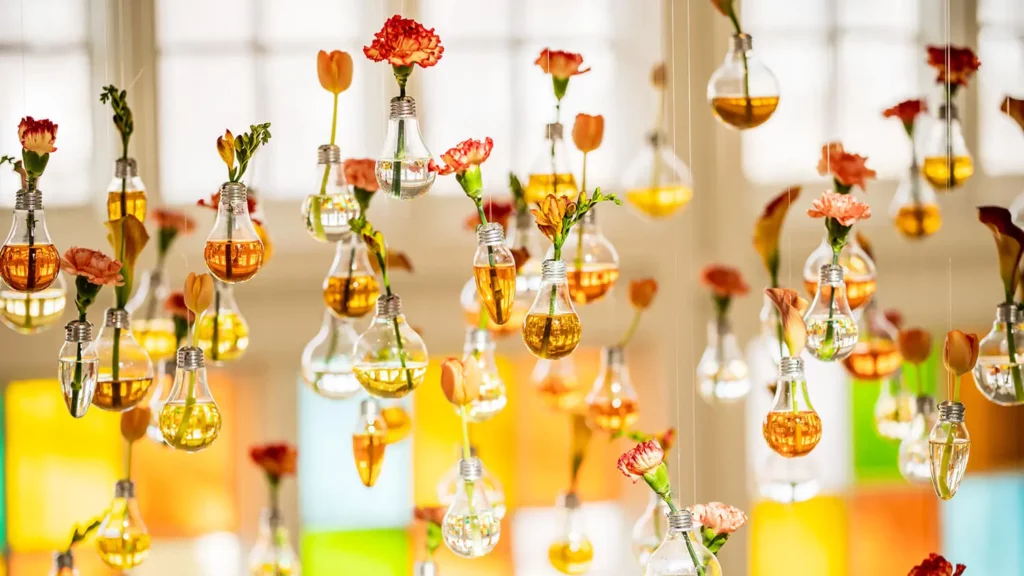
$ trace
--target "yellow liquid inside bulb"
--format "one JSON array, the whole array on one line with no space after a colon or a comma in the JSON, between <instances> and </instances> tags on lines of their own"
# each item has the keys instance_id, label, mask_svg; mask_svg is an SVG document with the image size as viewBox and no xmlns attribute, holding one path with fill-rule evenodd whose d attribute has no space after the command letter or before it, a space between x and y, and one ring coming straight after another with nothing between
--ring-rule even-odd
<instances>
[{"instance_id":1,"label":"yellow liquid inside bulb","mask_svg":"<svg viewBox=\"0 0 1024 576\"><path fill-rule=\"evenodd\" d=\"M174 321L169 318L157 318L149 320L141 319L132 321L132 331L136 339L143 348L145 348L151 360L157 362L169 359L175 356L177 348L177 341L174 331Z\"/></svg>"},{"instance_id":2,"label":"yellow liquid inside bulb","mask_svg":"<svg viewBox=\"0 0 1024 576\"><path fill-rule=\"evenodd\" d=\"M386 446L386 434L376 430L372 432L366 432L353 434L352 441L354 458L360 479L366 487L373 487L380 474Z\"/></svg>"},{"instance_id":3,"label":"yellow liquid inside bulb","mask_svg":"<svg viewBox=\"0 0 1024 576\"><path fill-rule=\"evenodd\" d=\"M587 420L590 428L610 433L615 433L629 428L639 420L639 404L633 400L617 398L613 399L604 398L588 404L587 411Z\"/></svg>"},{"instance_id":4,"label":"yellow liquid inside bulb","mask_svg":"<svg viewBox=\"0 0 1024 576\"><path fill-rule=\"evenodd\" d=\"M626 192L626 198L629 203L642 212L653 218L664 218L672 215L689 203L692 197L692 189L681 185L670 185L657 187L631 189Z\"/></svg>"},{"instance_id":5,"label":"yellow liquid inside bulb","mask_svg":"<svg viewBox=\"0 0 1024 576\"><path fill-rule=\"evenodd\" d=\"M159 421L159 428L165 441L174 448L190 452L197 452L209 446L218 437L222 422L220 410L214 402L210 401L198 402L192 405L190 410L183 401L165 402L160 412ZM184 419L188 411L188 420ZM184 432L180 431L184 425Z\"/></svg>"},{"instance_id":6,"label":"yellow liquid inside bulb","mask_svg":"<svg viewBox=\"0 0 1024 576\"><path fill-rule=\"evenodd\" d=\"M554 175L549 174L530 174L524 193L524 198L528 204L539 204L548 194L553 194L557 197L565 197L571 200L575 200L579 193L578 187L573 174L569 173L562 173Z\"/></svg>"},{"instance_id":7,"label":"yellow liquid inside bulb","mask_svg":"<svg viewBox=\"0 0 1024 576\"><path fill-rule=\"evenodd\" d=\"M939 207L933 204L919 206L911 205L904 206L900 208L894 220L897 230L904 236L910 238L920 238L929 236L935 233L941 228L942 218Z\"/></svg>"},{"instance_id":8,"label":"yellow liquid inside bulb","mask_svg":"<svg viewBox=\"0 0 1024 576\"><path fill-rule=\"evenodd\" d=\"M523 340L529 350L537 357L552 360L562 358L572 353L580 342L582 327L579 317L575 313L550 315L530 313L525 317L523 328Z\"/></svg>"},{"instance_id":9,"label":"yellow liquid inside bulb","mask_svg":"<svg viewBox=\"0 0 1024 576\"><path fill-rule=\"evenodd\" d=\"M876 380L893 374L899 369L902 363L902 356L893 341L881 339L875 339L867 341L861 341L857 343L852 353L842 361L850 376L862 380Z\"/></svg>"},{"instance_id":10,"label":"yellow liquid inside bulb","mask_svg":"<svg viewBox=\"0 0 1024 576\"><path fill-rule=\"evenodd\" d=\"M761 125L771 117L779 105L779 96L763 97L740 97L713 97L711 104L714 114L724 123L741 130L753 128Z\"/></svg>"},{"instance_id":11,"label":"yellow liquid inside bulb","mask_svg":"<svg viewBox=\"0 0 1024 576\"><path fill-rule=\"evenodd\" d=\"M567 412L573 411L583 403L586 392L576 379L568 379L555 375L548 375L537 386L537 391L548 405L554 409Z\"/></svg>"},{"instance_id":12,"label":"yellow liquid inside bulb","mask_svg":"<svg viewBox=\"0 0 1024 576\"><path fill-rule=\"evenodd\" d=\"M405 439L411 432L412 423L411 418L407 411L401 406L390 406L381 410L381 417L385 421L387 428L385 442L387 444L392 444Z\"/></svg>"},{"instance_id":13,"label":"yellow liquid inside bulb","mask_svg":"<svg viewBox=\"0 0 1024 576\"><path fill-rule=\"evenodd\" d=\"M426 363L418 362L407 362L404 369L398 361L385 364L357 365L352 370L360 383L371 395L384 398L401 398L407 395L421 384L425 376L427 368Z\"/></svg>"},{"instance_id":14,"label":"yellow liquid inside bulb","mask_svg":"<svg viewBox=\"0 0 1024 576\"><path fill-rule=\"evenodd\" d=\"M847 277L845 280L847 291L847 299L851 310L855 310L868 302L876 291L876 281L873 279L863 279ZM805 278L804 283L805 289L813 300L818 288L818 279L811 280Z\"/></svg>"},{"instance_id":15,"label":"yellow liquid inside bulb","mask_svg":"<svg viewBox=\"0 0 1024 576\"><path fill-rule=\"evenodd\" d=\"M813 411L773 411L767 415L763 424L763 435L769 447L781 456L789 458L803 456L810 453L820 441L822 432L822 423L818 414Z\"/></svg>"},{"instance_id":16,"label":"yellow liquid inside bulb","mask_svg":"<svg viewBox=\"0 0 1024 576\"><path fill-rule=\"evenodd\" d=\"M617 265L596 265L584 264L581 270L576 268L574 261L567 273L570 296L574 303L584 305L597 301L606 295L611 289L619 275L619 269Z\"/></svg>"},{"instance_id":17,"label":"yellow liquid inside bulb","mask_svg":"<svg viewBox=\"0 0 1024 576\"><path fill-rule=\"evenodd\" d=\"M516 271L514 264L493 266L474 266L474 278L479 298L485 307L492 322L498 325L505 325L511 318L515 295Z\"/></svg>"},{"instance_id":18,"label":"yellow liquid inside bulb","mask_svg":"<svg viewBox=\"0 0 1024 576\"><path fill-rule=\"evenodd\" d=\"M55 288L49 288L33 293L25 293L12 290L0 290L0 314L6 324L19 333L26 334L34 333L60 320L66 305L66 296L62 290Z\"/></svg>"},{"instance_id":19,"label":"yellow liquid inside bulb","mask_svg":"<svg viewBox=\"0 0 1024 576\"><path fill-rule=\"evenodd\" d=\"M145 222L145 218L147 211L147 201L146 192L141 190L129 190L124 193L125 202L123 204L126 210L122 212L122 194L120 191L108 192L107 200L108 220L116 220L128 215L134 216L141 222Z\"/></svg>"},{"instance_id":20,"label":"yellow liquid inside bulb","mask_svg":"<svg viewBox=\"0 0 1024 576\"><path fill-rule=\"evenodd\" d=\"M972 158L968 156L957 156L950 159L945 156L925 157L922 167L922 173L926 180L937 190L949 190L960 186L973 175L974 171Z\"/></svg>"},{"instance_id":21,"label":"yellow liquid inside bulb","mask_svg":"<svg viewBox=\"0 0 1024 576\"><path fill-rule=\"evenodd\" d=\"M146 397L153 380L152 378L140 378L111 380L110 375L106 374L98 381L92 401L93 405L104 410L121 412L136 406Z\"/></svg>"},{"instance_id":22,"label":"yellow liquid inside bulb","mask_svg":"<svg viewBox=\"0 0 1024 576\"><path fill-rule=\"evenodd\" d=\"M375 276L366 274L354 274L350 278L346 276L331 276L326 279L323 289L323 296L325 304L337 316L342 317L355 318L363 316L375 308L377 299L380 295L379 284Z\"/></svg>"},{"instance_id":23,"label":"yellow liquid inside bulb","mask_svg":"<svg viewBox=\"0 0 1024 576\"><path fill-rule=\"evenodd\" d=\"M271 562L268 562L251 569L251 576L290 576L294 573L291 566L275 565Z\"/></svg>"},{"instance_id":24,"label":"yellow liquid inside bulb","mask_svg":"<svg viewBox=\"0 0 1024 576\"><path fill-rule=\"evenodd\" d=\"M112 568L119 569L131 569L141 564L148 556L151 540L149 534L129 534L122 537L105 537L101 536L97 538L97 545L100 557L103 562Z\"/></svg>"},{"instance_id":25,"label":"yellow liquid inside bulb","mask_svg":"<svg viewBox=\"0 0 1024 576\"><path fill-rule=\"evenodd\" d=\"M51 244L44 244L38 243L31 246L24 244L7 244L0 248L0 275L10 288L19 292L37 292L48 288L56 279L60 265L60 256L56 247Z\"/></svg>"},{"instance_id":26,"label":"yellow liquid inside bulb","mask_svg":"<svg viewBox=\"0 0 1024 576\"><path fill-rule=\"evenodd\" d=\"M593 547L591 541L585 539L562 540L551 544L548 551L549 562L559 573L573 575L585 574L590 568L593 557Z\"/></svg>"},{"instance_id":27,"label":"yellow liquid inside bulb","mask_svg":"<svg viewBox=\"0 0 1024 576\"><path fill-rule=\"evenodd\" d=\"M202 315L196 328L196 336L198 345L212 362L230 361L238 359L243 355L249 344L249 331L247 325L238 313L232 310L222 309L220 313L215 315L208 311ZM216 335L214 329L216 325Z\"/></svg>"},{"instance_id":28,"label":"yellow liquid inside bulb","mask_svg":"<svg viewBox=\"0 0 1024 576\"><path fill-rule=\"evenodd\" d=\"M213 275L222 281L228 283L235 283L244 282L255 276L263 264L264 252L263 244L258 240L244 240L240 241L226 240L206 241L204 252L204 258L208 268Z\"/></svg>"}]
</instances>

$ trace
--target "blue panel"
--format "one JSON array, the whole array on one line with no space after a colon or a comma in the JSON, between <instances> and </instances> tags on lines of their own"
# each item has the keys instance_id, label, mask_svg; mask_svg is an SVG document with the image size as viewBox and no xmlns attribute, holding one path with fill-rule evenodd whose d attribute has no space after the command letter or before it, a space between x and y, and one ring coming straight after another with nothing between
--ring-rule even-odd
<instances>
[{"instance_id":1,"label":"blue panel","mask_svg":"<svg viewBox=\"0 0 1024 576\"><path fill-rule=\"evenodd\" d=\"M942 541L944 554L950 562L968 565L968 573L997 575L1024 574L1024 513L1024 480L1021 476L967 475L953 500L943 504L941 509Z\"/></svg>"}]
</instances>

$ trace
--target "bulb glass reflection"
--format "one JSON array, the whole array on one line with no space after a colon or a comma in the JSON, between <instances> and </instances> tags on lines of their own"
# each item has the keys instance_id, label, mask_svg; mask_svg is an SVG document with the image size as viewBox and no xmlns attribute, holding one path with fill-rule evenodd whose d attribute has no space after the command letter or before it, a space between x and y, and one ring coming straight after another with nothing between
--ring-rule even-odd
<instances>
[{"instance_id":1,"label":"bulb glass reflection","mask_svg":"<svg viewBox=\"0 0 1024 576\"><path fill-rule=\"evenodd\" d=\"M72 321L65 326L65 341L59 353L58 370L62 393L67 407L72 417L79 418L84 416L94 396L99 370L99 357L92 343L92 325L86 321Z\"/></svg>"},{"instance_id":2,"label":"bulb glass reflection","mask_svg":"<svg viewBox=\"0 0 1024 576\"><path fill-rule=\"evenodd\" d=\"M357 235L351 235L343 241L337 243L336 254L330 270L323 284L323 296L325 304L337 317L356 318L364 316L374 309L380 290L376 275L370 264L366 245Z\"/></svg>"},{"instance_id":3,"label":"bulb glass reflection","mask_svg":"<svg viewBox=\"0 0 1024 576\"><path fill-rule=\"evenodd\" d=\"M933 235L941 228L942 222L941 210L934 190L923 176L916 161L901 178L890 206L890 216L896 228L905 238L912 239L924 238Z\"/></svg>"},{"instance_id":4,"label":"bulb glass reflection","mask_svg":"<svg viewBox=\"0 0 1024 576\"><path fill-rule=\"evenodd\" d=\"M157 268L146 272L141 277L141 281L135 293L125 307L132 316L132 330L137 340L146 350L153 362L161 362L175 357L178 344L175 333L174 321L164 305L170 292L165 276L161 269Z\"/></svg>"},{"instance_id":5,"label":"bulb glass reflection","mask_svg":"<svg viewBox=\"0 0 1024 576\"><path fill-rule=\"evenodd\" d=\"M376 399L368 398L360 402L360 414L352 434L352 444L355 463L360 480L368 488L374 486L380 474L387 444L387 426L381 414Z\"/></svg>"},{"instance_id":6,"label":"bulb glass reflection","mask_svg":"<svg viewBox=\"0 0 1024 576\"><path fill-rule=\"evenodd\" d=\"M255 228L248 210L247 191L245 185L239 182L229 182L221 185L217 216L212 230L207 239L204 251L204 259L211 274L220 281L230 284L245 282L254 277L262 267L265 254L264 246Z\"/></svg>"},{"instance_id":7,"label":"bulb glass reflection","mask_svg":"<svg viewBox=\"0 0 1024 576\"><path fill-rule=\"evenodd\" d=\"M942 500L949 500L953 498L959 487L967 467L971 446L970 435L964 422L964 404L946 401L939 405L939 418L929 435L929 460L932 485L936 495Z\"/></svg>"},{"instance_id":8,"label":"bulb glass reflection","mask_svg":"<svg viewBox=\"0 0 1024 576\"><path fill-rule=\"evenodd\" d=\"M921 172L925 179L939 192L948 192L959 187L974 174L973 160L965 142L957 108L954 103L940 105L937 121L933 123L931 130L925 141L924 156Z\"/></svg>"},{"instance_id":9,"label":"bulb glass reflection","mask_svg":"<svg viewBox=\"0 0 1024 576\"><path fill-rule=\"evenodd\" d=\"M843 359L843 364L848 374L855 379L870 381L884 379L897 373L904 360L898 348L898 330L885 316L879 305L873 300L865 306L858 323L858 341L850 355Z\"/></svg>"},{"instance_id":10,"label":"bulb glass reflection","mask_svg":"<svg viewBox=\"0 0 1024 576\"><path fill-rule=\"evenodd\" d=\"M148 556L151 543L151 538L141 518L135 498L135 484L129 480L119 480L115 487L115 495L102 522L97 530L96 543L100 558L106 565L115 570L128 570L140 565Z\"/></svg>"},{"instance_id":11,"label":"bulb glass reflection","mask_svg":"<svg viewBox=\"0 0 1024 576\"><path fill-rule=\"evenodd\" d=\"M618 346L603 348L602 354L601 368L592 388L586 399L587 409L587 424L591 429L612 434L629 429L639 420L639 400L631 382L624 356L624 350Z\"/></svg>"},{"instance_id":12,"label":"bulb glass reflection","mask_svg":"<svg viewBox=\"0 0 1024 576\"><path fill-rule=\"evenodd\" d=\"M18 292L0 282L0 322L17 333L27 335L40 333L57 324L62 317L66 304L67 285L63 275L59 274L54 283L48 288L34 292Z\"/></svg>"},{"instance_id":13,"label":"bulb glass reflection","mask_svg":"<svg viewBox=\"0 0 1024 576\"><path fill-rule=\"evenodd\" d=\"M428 359L426 347L419 335L409 326L402 311L401 300L397 295L379 296L375 315L366 331L360 336L355 345L353 370L359 382L369 394L383 398L400 398L409 394L422 383L425 377Z\"/></svg>"},{"instance_id":14,"label":"bulb glass reflection","mask_svg":"<svg viewBox=\"0 0 1024 576\"><path fill-rule=\"evenodd\" d=\"M643 573L647 576L721 576L722 570L717 558L703 545L701 535L695 530L690 513L685 510L669 513L669 528L662 542L650 557Z\"/></svg>"},{"instance_id":15,"label":"bulb glass reflection","mask_svg":"<svg viewBox=\"0 0 1024 576\"><path fill-rule=\"evenodd\" d=\"M570 295L574 304L582 306L600 300L609 293L619 276L619 258L614 246L603 234L597 222L597 212L592 207L583 217L577 228L571 231L563 247L562 253L568 266L567 277ZM554 248L550 247L545 258L554 259Z\"/></svg>"},{"instance_id":16,"label":"bulb glass reflection","mask_svg":"<svg viewBox=\"0 0 1024 576\"><path fill-rule=\"evenodd\" d=\"M108 220L117 220L130 215L135 217L141 222L145 222L147 211L147 201L146 188L138 173L138 168L136 160L132 158L120 158L115 161L114 174L108 185L106 203Z\"/></svg>"},{"instance_id":17,"label":"bulb glass reflection","mask_svg":"<svg viewBox=\"0 0 1024 576\"><path fill-rule=\"evenodd\" d=\"M477 227L478 246L474 257L473 274L478 296L485 308L491 321L499 326L510 321L516 294L516 269L513 255L506 246L502 226L497 223L489 223Z\"/></svg>"},{"instance_id":18,"label":"bulb glass reflection","mask_svg":"<svg viewBox=\"0 0 1024 576\"><path fill-rule=\"evenodd\" d=\"M548 557L550 565L560 573L570 575L579 575L586 574L590 569L594 553L592 543L583 530L583 525L580 515L580 502L576 494L570 493L563 497L562 506L565 517L563 530L558 539L551 543L548 549Z\"/></svg>"},{"instance_id":19,"label":"bulb glass reflection","mask_svg":"<svg viewBox=\"0 0 1024 576\"><path fill-rule=\"evenodd\" d=\"M697 373L700 395L708 403L713 405L722 402L728 403L740 400L748 394L750 387L747 364L744 360L736 338L727 319L723 317L709 322L707 329L707 346L697 366Z\"/></svg>"},{"instance_id":20,"label":"bulb glass reflection","mask_svg":"<svg viewBox=\"0 0 1024 576\"><path fill-rule=\"evenodd\" d=\"M166 443L175 449L190 452L198 452L210 446L218 437L222 424L221 413L208 387L206 371L202 350L196 347L183 347L178 350L174 384L160 411L159 427Z\"/></svg>"},{"instance_id":21,"label":"bulb glass reflection","mask_svg":"<svg viewBox=\"0 0 1024 576\"><path fill-rule=\"evenodd\" d=\"M466 406L467 418L473 422L485 422L499 413L505 406L507 402L506 389L498 371L494 355L495 344L488 331L481 329L468 329L464 349L463 362L476 362L481 372L480 394L478 398Z\"/></svg>"},{"instance_id":22,"label":"bulb glass reflection","mask_svg":"<svg viewBox=\"0 0 1024 576\"><path fill-rule=\"evenodd\" d=\"M50 239L46 225L41 192L33 188L27 191L19 190L16 194L15 204L11 229L0 251L0 277L11 290L24 293L37 293L50 287L57 279L60 267L60 254Z\"/></svg>"},{"instance_id":23,"label":"bulb glass reflection","mask_svg":"<svg viewBox=\"0 0 1024 576\"><path fill-rule=\"evenodd\" d=\"M304 382L315 392L322 397L339 400L350 398L361 392L362 388L353 371L353 350L358 337L353 320L346 318L338 319L329 310L325 310L321 328L303 350L301 361L301 372Z\"/></svg>"},{"instance_id":24,"label":"bulb glass reflection","mask_svg":"<svg viewBox=\"0 0 1024 576\"><path fill-rule=\"evenodd\" d=\"M344 185L344 178L340 148L335 145L320 145L318 149L318 160L313 181L317 191L306 196L302 206L302 216L304 227L313 239L323 243L339 242L349 235L349 220L358 216L358 205L353 195Z\"/></svg>"},{"instance_id":25,"label":"bulb glass reflection","mask_svg":"<svg viewBox=\"0 0 1024 576\"><path fill-rule=\"evenodd\" d=\"M496 546L500 538L501 524L487 498L487 491L480 486L482 478L482 465L478 459L460 460L456 495L445 514L442 524L442 535L445 545L456 555L465 558L476 558L486 555Z\"/></svg>"},{"instance_id":26,"label":"bulb glass reflection","mask_svg":"<svg viewBox=\"0 0 1024 576\"><path fill-rule=\"evenodd\" d=\"M778 454L787 458L801 457L810 453L820 441L822 432L822 420L811 404L804 374L804 361L799 358L786 357L781 360L780 375L773 407L763 421L763 435L769 447Z\"/></svg>"},{"instance_id":27,"label":"bulb glass reflection","mask_svg":"<svg viewBox=\"0 0 1024 576\"><path fill-rule=\"evenodd\" d=\"M249 346L249 327L235 300L232 285L214 280L215 291L213 304L200 317L196 324L195 333L198 345L213 365L218 366L241 358Z\"/></svg>"},{"instance_id":28,"label":"bulb glass reflection","mask_svg":"<svg viewBox=\"0 0 1024 576\"><path fill-rule=\"evenodd\" d=\"M575 200L580 192L570 164L568 152L563 137L564 126L558 122L545 125L545 136L542 144L531 167L527 184L524 190L525 201L530 205L539 204L548 194Z\"/></svg>"},{"instance_id":29,"label":"bulb glass reflection","mask_svg":"<svg viewBox=\"0 0 1024 576\"><path fill-rule=\"evenodd\" d=\"M505 496L502 485L497 477L488 470L481 460L482 476L476 486L486 492L486 496L496 519L500 521L504 518L507 511L505 501ZM460 444L455 450L456 458L455 464L443 474L437 486L438 501L441 506L450 507L455 500L461 482L460 475L460 465L462 454L462 448ZM477 450L475 446L471 446L470 451L471 458L477 458Z\"/></svg>"},{"instance_id":30,"label":"bulb glass reflection","mask_svg":"<svg viewBox=\"0 0 1024 576\"><path fill-rule=\"evenodd\" d=\"M99 361L99 371L96 390L93 396L93 405L104 410L119 412L127 411L142 402L147 395L154 377L154 367L146 351L134 337L130 327L131 323L129 314L124 310L111 308L106 310L104 324L94 344ZM115 348L117 361L115 362Z\"/></svg>"},{"instance_id":31,"label":"bulb glass reflection","mask_svg":"<svg viewBox=\"0 0 1024 576\"><path fill-rule=\"evenodd\" d=\"M845 359L853 352L858 340L858 327L851 311L847 297L846 285L843 279L843 272L841 266L829 264L822 267L818 291L804 318L807 328L807 349L814 358L825 362Z\"/></svg>"},{"instance_id":32,"label":"bulb glass reflection","mask_svg":"<svg viewBox=\"0 0 1024 576\"><path fill-rule=\"evenodd\" d=\"M388 124L384 143L375 163L375 173L377 181L383 191L390 196L404 200L416 198L426 193L433 183L437 173L428 170L429 161L432 157L423 140L417 118L415 101L410 96L400 96L391 99Z\"/></svg>"},{"instance_id":33,"label":"bulb glass reflection","mask_svg":"<svg viewBox=\"0 0 1024 576\"><path fill-rule=\"evenodd\" d=\"M572 356L556 360L538 359L531 376L531 381L547 405L556 410L564 412L574 412L584 401L589 389L583 385L577 376Z\"/></svg>"},{"instance_id":34,"label":"bulb glass reflection","mask_svg":"<svg viewBox=\"0 0 1024 576\"><path fill-rule=\"evenodd\" d=\"M747 34L734 34L731 39L729 49L722 64L718 67L709 80L707 91L707 100L716 118L725 125L740 130L745 130L757 127L766 122L774 113L779 103L779 87L774 75L757 57L752 48L752 37Z\"/></svg>"},{"instance_id":35,"label":"bulb glass reflection","mask_svg":"<svg viewBox=\"0 0 1024 576\"><path fill-rule=\"evenodd\" d=\"M1016 406L1024 404L1024 332L1021 328L1021 312L1015 304L1000 304L997 308L996 317L991 330L980 342L978 360L973 371L974 379L979 391L989 400L1001 406ZM1011 341L1013 353L1011 357Z\"/></svg>"},{"instance_id":36,"label":"bulb glass reflection","mask_svg":"<svg viewBox=\"0 0 1024 576\"><path fill-rule=\"evenodd\" d=\"M264 509L261 513L259 530L256 543L248 558L249 576L300 576L301 570L299 558L290 541L289 535L280 511Z\"/></svg>"}]
</instances>

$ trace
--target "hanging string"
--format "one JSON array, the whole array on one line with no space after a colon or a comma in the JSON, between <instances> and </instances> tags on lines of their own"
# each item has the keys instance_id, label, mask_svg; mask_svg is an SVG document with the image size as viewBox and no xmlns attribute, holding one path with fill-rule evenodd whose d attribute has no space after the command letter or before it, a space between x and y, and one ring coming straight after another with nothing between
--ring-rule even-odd
<instances>
[{"instance_id":1,"label":"hanging string","mask_svg":"<svg viewBox=\"0 0 1024 576\"><path fill-rule=\"evenodd\" d=\"M692 452L692 503L697 504L697 433L696 416L697 394L696 390L697 382L694 369L695 363L692 343L696 342L694 322L690 322L690 339L691 345L688 349L687 365L691 382L691 430ZM693 132L692 109L692 36L690 0L687 0L687 112L688 164L691 170L691 180L693 176ZM689 257L689 272L687 280L692 286L692 280L695 276L694 271L694 256L691 250ZM694 226L689 227L690 240L689 245L694 247Z\"/></svg>"},{"instance_id":2,"label":"hanging string","mask_svg":"<svg viewBox=\"0 0 1024 576\"><path fill-rule=\"evenodd\" d=\"M676 56L675 49L675 0L669 0L670 12L670 43L673 66L670 78L671 85L672 127L672 147L675 151L676 143L675 102L677 97L676 88L675 60ZM680 321L681 311L677 311L675 315L676 325L674 332L674 375L675 389L678 395L674 402L676 411L675 424L677 430L681 435L681 406L682 397L679 393L679 379ZM678 282L678 244L673 248L673 278ZM677 476L681 481L682 469L681 465L682 459L681 445L676 451L676 464ZM653 158L653 162L658 163L659 159L656 154Z\"/></svg>"}]
</instances>

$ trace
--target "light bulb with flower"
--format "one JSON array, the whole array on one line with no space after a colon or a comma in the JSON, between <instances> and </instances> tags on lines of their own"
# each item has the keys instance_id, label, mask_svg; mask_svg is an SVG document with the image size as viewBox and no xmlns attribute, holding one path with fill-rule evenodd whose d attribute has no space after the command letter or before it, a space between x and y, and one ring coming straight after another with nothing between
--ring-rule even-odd
<instances>
[{"instance_id":1,"label":"light bulb with flower","mask_svg":"<svg viewBox=\"0 0 1024 576\"><path fill-rule=\"evenodd\" d=\"M757 127L766 122L772 116L779 104L779 86L773 73L754 55L751 35L741 29L735 0L712 0L713 6L733 24L735 32L731 37L729 50L723 62L712 75L707 85L707 100L716 118L723 123L738 130L745 130Z\"/></svg>"},{"instance_id":2,"label":"light bulb with flower","mask_svg":"<svg viewBox=\"0 0 1024 576\"><path fill-rule=\"evenodd\" d=\"M73 547L77 544L87 539L91 533L99 527L103 519L103 515L92 519L84 524L77 523L73 526L71 535L66 548L54 553L53 565L49 576L79 576L79 573L74 564Z\"/></svg>"},{"instance_id":3,"label":"light bulb with flower","mask_svg":"<svg viewBox=\"0 0 1024 576\"><path fill-rule=\"evenodd\" d=\"M947 333L943 352L943 363L947 371L947 400L939 405L939 416L929 436L929 460L932 484L936 496L945 501L952 499L959 488L967 467L971 445L970 435L964 422L965 408L960 401L960 386L962 377L973 370L979 358L979 338L977 334L963 332L959 330L953 330Z\"/></svg>"},{"instance_id":4,"label":"light bulb with flower","mask_svg":"<svg viewBox=\"0 0 1024 576\"><path fill-rule=\"evenodd\" d=\"M660 544L666 533L668 507L659 495L652 491L649 496L648 504L644 511L634 524L632 530L631 545L632 551L640 565L641 569L645 568L650 557ZM651 434L635 430L631 431L624 431L612 437L624 436L637 443L642 443L653 440L667 453L675 444L677 432L673 426L660 433Z\"/></svg>"},{"instance_id":5,"label":"light bulb with flower","mask_svg":"<svg viewBox=\"0 0 1024 576\"><path fill-rule=\"evenodd\" d=\"M940 229L942 222L941 212L934 189L922 176L916 153L914 132L917 117L927 111L927 103L921 99L911 99L899 103L883 112L883 117L900 119L909 140L912 159L909 169L900 179L896 192L890 205L890 215L897 230L906 238L917 239L932 235Z\"/></svg>"},{"instance_id":6,"label":"light bulb with flower","mask_svg":"<svg viewBox=\"0 0 1024 576\"><path fill-rule=\"evenodd\" d=\"M733 298L746 295L750 289L738 269L719 264L712 264L703 269L701 275L701 283L711 291L715 309L715 316L707 325L707 345L696 368L701 397L709 404L738 401L747 395L750 389L747 366L734 333L728 319L728 310Z\"/></svg>"},{"instance_id":7,"label":"light bulb with flower","mask_svg":"<svg viewBox=\"0 0 1024 576\"><path fill-rule=\"evenodd\" d=\"M712 502L705 504L698 504L690 508L691 513L696 524L700 525L700 532L704 547L716 556L732 534L745 525L747 521L747 516L743 511L733 506L718 502Z\"/></svg>"},{"instance_id":8,"label":"light bulb with flower","mask_svg":"<svg viewBox=\"0 0 1024 576\"><path fill-rule=\"evenodd\" d=\"M911 569L907 576L961 576L966 571L966 565L962 564L956 564L956 567L942 556L931 552L928 557L919 564Z\"/></svg>"},{"instance_id":9,"label":"light bulb with flower","mask_svg":"<svg viewBox=\"0 0 1024 576\"><path fill-rule=\"evenodd\" d=\"M301 565L297 554L291 544L288 531L285 525L280 503L280 485L283 478L297 474L297 448L287 443L270 443L252 446L249 451L250 460L262 470L267 481L269 497L269 506L262 511L257 542L251 551L248 558L249 573L253 576L270 576L297 575L301 573Z\"/></svg>"},{"instance_id":10,"label":"light bulb with flower","mask_svg":"<svg viewBox=\"0 0 1024 576\"><path fill-rule=\"evenodd\" d=\"M579 475L593 432L587 424L586 416L574 412L570 417L572 423L570 457L570 488L558 498L558 505L563 515L562 532L548 545L548 560L552 567L560 573L573 575L586 573L590 568L594 553L593 545L586 533L580 514L582 503L578 493Z\"/></svg>"},{"instance_id":11,"label":"light bulb with flower","mask_svg":"<svg viewBox=\"0 0 1024 576\"><path fill-rule=\"evenodd\" d=\"M133 444L146 435L151 416L148 406L138 406L130 410L122 413L120 419L120 432L126 443L124 477L115 484L115 496L98 530L96 542L101 560L109 567L120 570L129 570L141 564L148 556L151 543L151 538L140 516L136 500L135 485L131 478Z\"/></svg>"},{"instance_id":12,"label":"light bulb with flower","mask_svg":"<svg viewBox=\"0 0 1024 576\"><path fill-rule=\"evenodd\" d=\"M959 88L967 86L971 78L982 64L975 53L968 47L928 45L926 49L928 65L936 70L936 82L942 89L942 104L939 109L937 121L933 123L930 133L924 143L922 174L937 191L948 192L964 183L974 172L973 161L965 142L957 107L954 100Z\"/></svg>"},{"instance_id":13,"label":"light bulb with flower","mask_svg":"<svg viewBox=\"0 0 1024 576\"><path fill-rule=\"evenodd\" d=\"M767 203L762 213L755 223L753 243L769 275L769 288L779 288L779 270L781 261L779 240L785 218L790 208L798 198L802 188L798 186L790 186ZM760 315L762 327L761 335L762 347L765 353L769 354L777 368L783 354L783 339L782 322L777 310L766 295Z\"/></svg>"},{"instance_id":14,"label":"light bulb with flower","mask_svg":"<svg viewBox=\"0 0 1024 576\"><path fill-rule=\"evenodd\" d=\"M414 518L425 523L426 533L424 546L425 558L417 561L414 567L414 576L437 576L437 566L434 561L434 554L443 542L442 526L446 509L441 506L417 506L414 510Z\"/></svg>"},{"instance_id":15,"label":"light bulb with flower","mask_svg":"<svg viewBox=\"0 0 1024 576\"><path fill-rule=\"evenodd\" d=\"M929 331L916 327L906 327L899 332L899 348L908 365L907 384L914 395L909 416L904 414L905 410L898 402L888 401L883 406L883 397L876 403L875 412L876 425L880 433L885 436L882 426L892 427L894 422L898 425L902 426L909 422L899 447L898 464L901 475L910 483L926 483L930 481L930 453L929 436L937 418L934 399L930 387L924 378L924 366L932 352L932 337Z\"/></svg>"}]
</instances>

